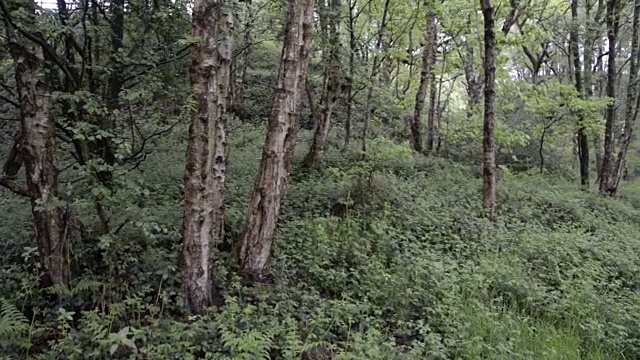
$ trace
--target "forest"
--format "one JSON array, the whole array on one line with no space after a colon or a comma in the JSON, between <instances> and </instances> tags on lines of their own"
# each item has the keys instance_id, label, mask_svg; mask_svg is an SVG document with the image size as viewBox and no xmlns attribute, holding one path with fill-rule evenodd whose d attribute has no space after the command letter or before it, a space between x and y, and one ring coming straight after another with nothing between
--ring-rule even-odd
<instances>
[{"instance_id":1,"label":"forest","mask_svg":"<svg viewBox=\"0 0 640 360\"><path fill-rule=\"evenodd\" d=\"M301 359L305 360L400 359L640 359L640 145L634 130L640 107L640 0L0 0L0 360L11 359Z\"/></svg>"}]
</instances>

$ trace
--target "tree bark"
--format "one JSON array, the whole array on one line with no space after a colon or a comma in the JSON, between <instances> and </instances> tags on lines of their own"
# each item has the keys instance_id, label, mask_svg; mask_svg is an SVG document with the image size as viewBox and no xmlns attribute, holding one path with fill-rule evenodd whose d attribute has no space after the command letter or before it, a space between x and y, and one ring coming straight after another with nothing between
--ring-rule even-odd
<instances>
[{"instance_id":1,"label":"tree bark","mask_svg":"<svg viewBox=\"0 0 640 360\"><path fill-rule=\"evenodd\" d=\"M492 221L496 220L497 212L497 196L494 129L494 122L495 118L494 105L496 94L495 90L496 62L496 44L494 7L491 0L482 0L482 10L484 21L484 46L485 50L484 57L484 106L483 149L483 207L488 218Z\"/></svg>"},{"instance_id":2,"label":"tree bark","mask_svg":"<svg viewBox=\"0 0 640 360\"><path fill-rule=\"evenodd\" d=\"M438 95L438 88L436 76L432 70L430 77L430 99L428 115L427 128L427 151L430 152L434 150L434 144L438 136L437 111L439 104L437 99Z\"/></svg>"},{"instance_id":3,"label":"tree bark","mask_svg":"<svg viewBox=\"0 0 640 360\"><path fill-rule=\"evenodd\" d=\"M430 78L432 74L432 66L435 61L435 52L436 46L435 41L437 41L436 32L435 15L431 9L427 12L427 18L425 26L425 37L426 43L423 50L422 70L414 108L414 113L411 125L411 134L414 151L421 152L423 148L422 141L422 121L424 105ZM432 127L430 123L429 133L431 141L429 150L433 148Z\"/></svg>"},{"instance_id":4,"label":"tree bark","mask_svg":"<svg viewBox=\"0 0 640 360\"><path fill-rule=\"evenodd\" d=\"M474 67L474 63L475 59L474 50L472 46L466 46L467 50L468 57L464 64L464 70L465 78L467 85L467 91L469 99L467 113L467 117L470 118L475 114L480 104L482 85L478 80L475 74Z\"/></svg>"},{"instance_id":5,"label":"tree bark","mask_svg":"<svg viewBox=\"0 0 640 360\"><path fill-rule=\"evenodd\" d=\"M618 188L620 180L622 176L622 168L629 146L633 129L634 112L638 110L634 108L637 101L638 95L638 57L640 53L639 35L640 21L640 0L635 0L634 4L631 47L631 54L629 80L625 110L624 127L620 142L620 149L618 153L612 177L611 186L611 195L615 194Z\"/></svg>"},{"instance_id":6,"label":"tree bark","mask_svg":"<svg viewBox=\"0 0 640 360\"><path fill-rule=\"evenodd\" d=\"M346 105L347 106L345 124L345 128L344 149L348 149L351 136L352 113L353 105L352 103L353 99L353 89L355 82L355 56L357 49L357 40L355 30L355 26L356 16L355 11L357 4L357 0L348 0L349 8L349 74L346 86L347 86Z\"/></svg>"},{"instance_id":7,"label":"tree bark","mask_svg":"<svg viewBox=\"0 0 640 360\"><path fill-rule=\"evenodd\" d=\"M390 4L390 0L385 0L381 22L378 30L377 39L375 47L375 53L373 57L370 78L372 82L368 87L364 114L362 138L361 149L364 154L367 149L366 145L369 125L371 117L373 113L373 95L374 89L378 86L380 67L382 62L378 53L382 46L384 35L386 30L388 13Z\"/></svg>"},{"instance_id":8,"label":"tree bark","mask_svg":"<svg viewBox=\"0 0 640 360\"><path fill-rule=\"evenodd\" d=\"M270 269L272 245L281 205L288 183L298 131L298 120L301 95L304 91L307 64L313 33L314 0L289 0L286 30L270 119L258 177L252 195L249 207L246 225L240 240L238 256L242 275L248 282L265 281Z\"/></svg>"},{"instance_id":9,"label":"tree bark","mask_svg":"<svg viewBox=\"0 0 640 360\"><path fill-rule=\"evenodd\" d=\"M225 0L196 0L193 11L192 28L192 36L200 38L200 43L192 48L192 61L189 72L193 96L196 104L189 129L189 139L185 175L185 203L182 232L183 240L180 262L183 295L191 313L201 313L211 302L211 295L210 257L213 246L222 241L224 234L224 189L226 178L226 130L225 121L229 109L230 67L232 52L232 40L233 18Z\"/></svg>"},{"instance_id":10,"label":"tree bark","mask_svg":"<svg viewBox=\"0 0 640 360\"><path fill-rule=\"evenodd\" d=\"M604 150L600 178L599 191L603 194L610 192L610 181L612 176L614 143L613 129L616 118L616 107L615 103L616 97L616 89L617 69L616 65L617 45L617 37L619 25L619 12L617 0L608 0L606 20L607 24L607 35L609 48L608 57L606 93L609 98L609 102L606 108L605 116L606 118L604 140Z\"/></svg>"},{"instance_id":11,"label":"tree bark","mask_svg":"<svg viewBox=\"0 0 640 360\"><path fill-rule=\"evenodd\" d=\"M50 102L44 76L44 58L42 48L29 42L19 32L8 19L10 12L24 7L24 3L17 1L11 1L2 6L6 21L7 38L10 52L15 64L15 76L20 105L22 141L21 148L26 170L28 194L30 195L35 228L35 233L40 260L45 272L41 279L41 285L53 285L66 286L70 277L69 264L69 252L67 239L68 231L68 211L58 197L58 173L56 155L56 145L54 133L54 121L50 108ZM36 22L34 2L29 2L27 13L31 24Z\"/></svg>"},{"instance_id":12,"label":"tree bark","mask_svg":"<svg viewBox=\"0 0 640 360\"><path fill-rule=\"evenodd\" d=\"M573 22L570 33L570 39L571 57L573 61L574 69L574 74L575 88L579 95L584 98L582 78L582 63L580 58L578 32L576 28L578 19L578 0L571 0L571 12ZM584 115L578 112L578 126L577 143L578 155L580 166L580 171L581 185L583 189L589 188L589 154L588 139L584 123Z\"/></svg>"},{"instance_id":13,"label":"tree bark","mask_svg":"<svg viewBox=\"0 0 640 360\"><path fill-rule=\"evenodd\" d=\"M341 70L340 65L340 18L341 0L330 0L328 19L329 29L329 40L328 45L330 48L325 70L325 76L321 115L316 124L314 131L314 136L310 150L305 160L305 166L317 169L321 167L324 160L324 151L331 124L332 116L339 99L340 93L340 74Z\"/></svg>"}]
</instances>

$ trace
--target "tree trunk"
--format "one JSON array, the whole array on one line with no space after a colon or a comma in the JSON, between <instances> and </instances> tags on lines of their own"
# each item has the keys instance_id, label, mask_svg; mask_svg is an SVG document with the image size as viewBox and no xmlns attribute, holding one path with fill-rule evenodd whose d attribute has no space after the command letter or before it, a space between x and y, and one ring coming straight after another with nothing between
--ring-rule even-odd
<instances>
[{"instance_id":1,"label":"tree trunk","mask_svg":"<svg viewBox=\"0 0 640 360\"><path fill-rule=\"evenodd\" d=\"M246 19L243 25L243 31L242 42L243 50L234 60L232 64L233 70L233 81L231 90L230 111L234 113L240 120L245 120L247 116L245 105L245 94L246 80L249 63L253 48L253 36L254 24L259 11L252 13L249 5L245 13Z\"/></svg>"},{"instance_id":2,"label":"tree trunk","mask_svg":"<svg viewBox=\"0 0 640 360\"><path fill-rule=\"evenodd\" d=\"M640 0L635 0L634 4L631 47L631 55L629 81L627 93L626 105L625 110L624 127L620 142L620 147L612 176L613 176L610 187L612 191L611 194L614 195L617 191L622 173L622 168L629 146L633 129L634 112L637 111L634 107L637 101L638 95L638 56L640 53L639 39L640 15Z\"/></svg>"},{"instance_id":3,"label":"tree trunk","mask_svg":"<svg viewBox=\"0 0 640 360\"><path fill-rule=\"evenodd\" d=\"M355 81L354 77L355 75L355 56L357 49L357 40L355 30L355 26L356 16L355 12L357 1L355 0L349 0L349 74L346 85L347 87L346 104L347 106L345 124L345 130L344 149L348 149L351 136L352 113L353 89Z\"/></svg>"},{"instance_id":4,"label":"tree trunk","mask_svg":"<svg viewBox=\"0 0 640 360\"><path fill-rule=\"evenodd\" d=\"M196 0L193 10L192 35L200 38L200 43L192 48L192 60L189 71L192 91L196 104L189 129L189 137L185 175L185 204L182 233L183 239L180 262L183 295L191 313L201 313L211 302L210 254L213 246L222 241L224 233L224 189L226 178L226 136L225 121L229 108L230 68L232 45L233 19L230 8L224 0Z\"/></svg>"},{"instance_id":5,"label":"tree trunk","mask_svg":"<svg viewBox=\"0 0 640 360\"><path fill-rule=\"evenodd\" d=\"M331 124L331 120L334 109L338 102L340 94L340 25L340 16L341 0L330 0L330 4L328 18L330 38L328 44L330 48L325 70L324 91L323 95L321 115L315 127L313 141L309 152L305 160L305 165L310 168L320 168L324 159L324 151Z\"/></svg>"},{"instance_id":6,"label":"tree trunk","mask_svg":"<svg viewBox=\"0 0 640 360\"><path fill-rule=\"evenodd\" d=\"M437 111L439 107L439 103L437 102L438 92L438 88L436 76L433 71L430 76L430 101L428 114L427 131L427 151L430 152L434 150L434 143L438 136Z\"/></svg>"},{"instance_id":7,"label":"tree trunk","mask_svg":"<svg viewBox=\"0 0 640 360\"><path fill-rule=\"evenodd\" d=\"M496 63L496 44L494 8L491 0L482 0L482 9L484 21L484 41L485 45L484 64L484 102L485 106L484 113L483 142L483 207L489 219L493 221L496 219L497 211L497 199L495 149L494 134L494 103L496 94L495 89Z\"/></svg>"},{"instance_id":8,"label":"tree trunk","mask_svg":"<svg viewBox=\"0 0 640 360\"><path fill-rule=\"evenodd\" d=\"M67 239L68 231L68 212L58 197L58 170L56 164L56 145L54 133L54 121L50 108L50 103L44 76L44 58L42 48L31 43L20 34L10 21L6 21L8 46L15 65L16 85L20 102L22 142L21 149L26 170L28 192L30 196L35 227L35 233L39 255L45 272L41 280L42 285L55 285L66 286L69 279L69 252ZM6 20L10 11L23 8L24 4L17 1L10 1L3 9ZM31 24L35 23L35 4L30 2L27 9Z\"/></svg>"},{"instance_id":9,"label":"tree trunk","mask_svg":"<svg viewBox=\"0 0 640 360\"><path fill-rule=\"evenodd\" d=\"M377 52L381 49L387 23L387 18L390 4L390 0L385 0L381 23L378 31L376 45L371 68L370 79L373 83L368 86L364 115L362 138L362 142L361 149L364 154L367 149L366 145L369 125L371 117L373 113L373 91L378 85L380 67L382 62Z\"/></svg>"},{"instance_id":10,"label":"tree trunk","mask_svg":"<svg viewBox=\"0 0 640 360\"><path fill-rule=\"evenodd\" d=\"M579 96L584 97L583 91L582 74L582 64L578 44L578 33L576 28L578 19L578 0L571 0L571 7L572 19L574 23L571 28L570 35L570 40L571 56L573 60L574 68L574 78L576 91L578 92ZM578 115L578 124L577 145L580 168L581 187L586 190L589 186L589 156L588 139L584 124L584 116L580 112Z\"/></svg>"},{"instance_id":11,"label":"tree trunk","mask_svg":"<svg viewBox=\"0 0 640 360\"><path fill-rule=\"evenodd\" d=\"M298 131L298 120L301 95L304 90L308 57L313 34L314 0L289 0L288 16L277 82L274 95L271 114L258 177L251 198L246 225L240 240L238 257L242 275L249 282L265 280L269 272L271 260L271 251L280 208L288 183Z\"/></svg>"},{"instance_id":12,"label":"tree trunk","mask_svg":"<svg viewBox=\"0 0 640 360\"><path fill-rule=\"evenodd\" d=\"M606 108L606 117L604 141L604 150L600 178L599 191L603 194L610 192L610 181L612 176L614 143L613 129L616 118L616 80L617 76L616 55L617 36L619 24L619 13L617 0L608 0L606 20L607 24L607 34L609 49L608 56L607 79L606 92L610 102L608 104Z\"/></svg>"},{"instance_id":13,"label":"tree trunk","mask_svg":"<svg viewBox=\"0 0 640 360\"><path fill-rule=\"evenodd\" d=\"M428 87L432 72L432 66L435 61L435 52L436 46L435 41L437 41L436 33L435 14L429 9L425 26L425 37L426 43L423 50L422 70L414 108L414 113L411 125L411 134L414 151L421 152L423 148L422 143L422 121L424 105ZM430 150L433 146L433 139L431 136L431 145ZM432 131L432 126L428 129ZM430 131L429 135L434 135Z\"/></svg>"}]
</instances>

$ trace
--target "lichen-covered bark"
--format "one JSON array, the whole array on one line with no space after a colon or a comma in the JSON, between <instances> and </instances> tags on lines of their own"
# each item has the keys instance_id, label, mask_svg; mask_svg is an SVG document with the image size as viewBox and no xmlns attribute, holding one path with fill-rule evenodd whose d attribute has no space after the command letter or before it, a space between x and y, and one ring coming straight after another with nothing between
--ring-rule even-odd
<instances>
[{"instance_id":1,"label":"lichen-covered bark","mask_svg":"<svg viewBox=\"0 0 640 360\"><path fill-rule=\"evenodd\" d=\"M305 165L310 168L320 168L324 159L324 151L331 124L332 117L334 109L338 102L340 94L340 74L341 70L340 57L340 16L341 0L330 0L328 19L330 38L328 44L330 48L325 71L325 81L321 114L315 126L313 141L309 152L305 160Z\"/></svg>"},{"instance_id":2,"label":"lichen-covered bark","mask_svg":"<svg viewBox=\"0 0 640 360\"><path fill-rule=\"evenodd\" d=\"M314 0L289 0L287 24L270 118L258 177L252 195L249 207L246 225L240 240L238 256L242 275L248 281L264 281L269 272L272 246L280 208L288 183L298 131L298 119L301 97L304 91L306 72L313 31L313 18Z\"/></svg>"},{"instance_id":3,"label":"lichen-covered bark","mask_svg":"<svg viewBox=\"0 0 640 360\"><path fill-rule=\"evenodd\" d=\"M224 189L226 177L226 139L225 120L229 104L230 68L232 44L233 17L224 0L196 0L193 11L192 35L201 39L199 44L193 47L192 53L193 57L189 72L193 97L196 104L189 130L189 138L185 176L185 203L182 234L183 240L180 261L183 295L191 312L200 313L211 303L211 291L210 258L212 246L221 241L224 234Z\"/></svg>"},{"instance_id":4,"label":"lichen-covered bark","mask_svg":"<svg viewBox=\"0 0 640 360\"><path fill-rule=\"evenodd\" d=\"M431 73L431 69L435 61L436 39L435 16L432 11L428 11L425 32L426 43L423 50L422 70L414 108L414 113L411 124L411 137L414 150L419 152L423 150L422 141L422 122L424 105L425 101Z\"/></svg>"},{"instance_id":5,"label":"lichen-covered bark","mask_svg":"<svg viewBox=\"0 0 640 360\"><path fill-rule=\"evenodd\" d=\"M495 118L494 105L496 95L495 88L496 64L496 44L494 7L491 0L482 0L482 9L484 20L484 40L485 44L484 69L485 80L484 83L484 105L483 150L483 207L489 219L495 220L497 207L496 170L495 156L494 123Z\"/></svg>"},{"instance_id":6,"label":"lichen-covered bark","mask_svg":"<svg viewBox=\"0 0 640 360\"><path fill-rule=\"evenodd\" d=\"M12 22L6 20L7 38L10 52L15 64L15 74L20 106L22 142L21 149L27 176L27 188L31 201L38 252L45 272L42 278L41 284L66 286L69 279L69 260L67 236L68 228L68 212L58 197L58 171L56 161L56 145L54 133L54 122L51 112L47 87L44 76L44 58L42 48L26 39L12 26ZM10 0L2 10L9 11L21 8L25 4ZM35 4L31 3L27 10L28 16L35 23Z\"/></svg>"}]
</instances>

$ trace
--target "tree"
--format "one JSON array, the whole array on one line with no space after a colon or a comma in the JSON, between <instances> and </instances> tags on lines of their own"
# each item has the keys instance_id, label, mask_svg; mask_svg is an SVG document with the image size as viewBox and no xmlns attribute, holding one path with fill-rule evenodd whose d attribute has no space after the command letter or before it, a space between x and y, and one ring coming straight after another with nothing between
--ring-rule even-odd
<instances>
[{"instance_id":1,"label":"tree","mask_svg":"<svg viewBox=\"0 0 640 360\"><path fill-rule=\"evenodd\" d=\"M411 126L411 136L414 150L419 152L422 151L422 121L424 105L427 92L427 88L432 74L432 67L435 62L435 56L437 36L436 29L436 18L433 9L429 8L427 14L427 19L425 25L425 45L423 51L422 69L420 79L418 90L416 96L414 111ZM429 135L433 136L433 125L431 121L429 124ZM433 138L430 136L432 148ZM431 7L433 5L429 4L427 6Z\"/></svg>"},{"instance_id":2,"label":"tree","mask_svg":"<svg viewBox=\"0 0 640 360\"><path fill-rule=\"evenodd\" d=\"M495 22L494 6L491 0L482 0L482 10L484 22L484 62L483 66L485 75L484 80L484 105L483 150L483 207L489 219L495 220L497 207L496 171L495 154L494 125L495 119L494 104L496 95L495 88L496 64L496 47Z\"/></svg>"},{"instance_id":3,"label":"tree","mask_svg":"<svg viewBox=\"0 0 640 360\"><path fill-rule=\"evenodd\" d=\"M385 0L383 10L381 21L377 33L373 59L371 63L370 77L368 87L365 103L363 126L362 135L361 149L363 153L366 152L367 146L366 147L369 125L374 109L373 104L373 100L374 89L377 88L379 75L380 75L380 67L384 59L384 54L381 59L379 52L382 47L388 21L388 17L390 4L390 0Z\"/></svg>"},{"instance_id":4,"label":"tree","mask_svg":"<svg viewBox=\"0 0 640 360\"><path fill-rule=\"evenodd\" d=\"M340 92L340 74L341 70L340 51L340 18L341 0L330 0L329 13L326 15L329 29L328 54L325 63L325 75L321 114L315 125L313 139L311 147L305 161L305 165L310 168L319 168L323 162L324 156L324 150L329 133L333 112L339 100Z\"/></svg>"},{"instance_id":5,"label":"tree","mask_svg":"<svg viewBox=\"0 0 640 360\"><path fill-rule=\"evenodd\" d=\"M614 143L613 129L616 118L616 90L617 70L616 61L620 10L618 0L608 0L607 5L607 13L606 17L607 25L607 35L609 48L608 55L606 93L610 101L606 109L606 115L604 143L604 150L601 169L599 191L603 194L610 192L610 181L612 176Z\"/></svg>"},{"instance_id":6,"label":"tree","mask_svg":"<svg viewBox=\"0 0 640 360\"><path fill-rule=\"evenodd\" d=\"M213 245L222 241L224 233L224 190L226 178L226 137L225 120L229 107L230 68L232 48L233 17L225 0L196 0L193 10L192 36L200 38L200 42L192 49L192 61L189 72L195 106L189 130L186 166L184 179L185 187L184 193L185 203L182 233L183 241L180 259L183 296L191 313L200 313L211 301L210 255Z\"/></svg>"},{"instance_id":7,"label":"tree","mask_svg":"<svg viewBox=\"0 0 640 360\"><path fill-rule=\"evenodd\" d=\"M574 80L576 91L584 98L583 92L582 69L582 62L580 56L577 24L578 16L578 0L572 0L570 5L571 9L571 15L573 22L571 25L569 45L571 56L573 63ZM578 147L578 156L580 164L580 171L581 185L585 190L589 185L589 153L588 138L584 121L584 115L578 112L578 132L577 137Z\"/></svg>"},{"instance_id":8,"label":"tree","mask_svg":"<svg viewBox=\"0 0 640 360\"><path fill-rule=\"evenodd\" d=\"M612 173L612 180L609 187L613 196L616 192L622 175L622 170L629 146L633 129L633 124L637 116L638 108L637 102L638 100L638 77L640 46L639 40L640 32L640 0L635 0L633 14L631 48L631 54L628 86L625 110L623 131L620 141L620 149L618 153L614 169Z\"/></svg>"},{"instance_id":9,"label":"tree","mask_svg":"<svg viewBox=\"0 0 640 360\"><path fill-rule=\"evenodd\" d=\"M15 65L15 80L20 107L21 139L20 149L26 169L27 189L26 193L30 198L39 257L45 272L41 279L41 285L53 285L66 286L70 278L68 248L69 214L58 193L58 174L56 152L56 144L54 130L55 124L52 116L47 85L44 75L44 56L42 47L35 43L16 28L14 16L24 16L19 20L28 23L36 23L35 2L28 1L26 11L19 12L25 4L20 1L2 1L1 5L5 21L8 46Z\"/></svg>"},{"instance_id":10,"label":"tree","mask_svg":"<svg viewBox=\"0 0 640 360\"><path fill-rule=\"evenodd\" d=\"M304 91L308 58L313 32L313 18L314 0L289 0L288 7L287 21L282 52L265 144L263 148L259 174L249 204L247 220L239 245L238 257L242 275L248 281L264 281L268 274L271 260L271 252L281 204L288 184L298 130L298 119L301 96Z\"/></svg>"}]
</instances>

